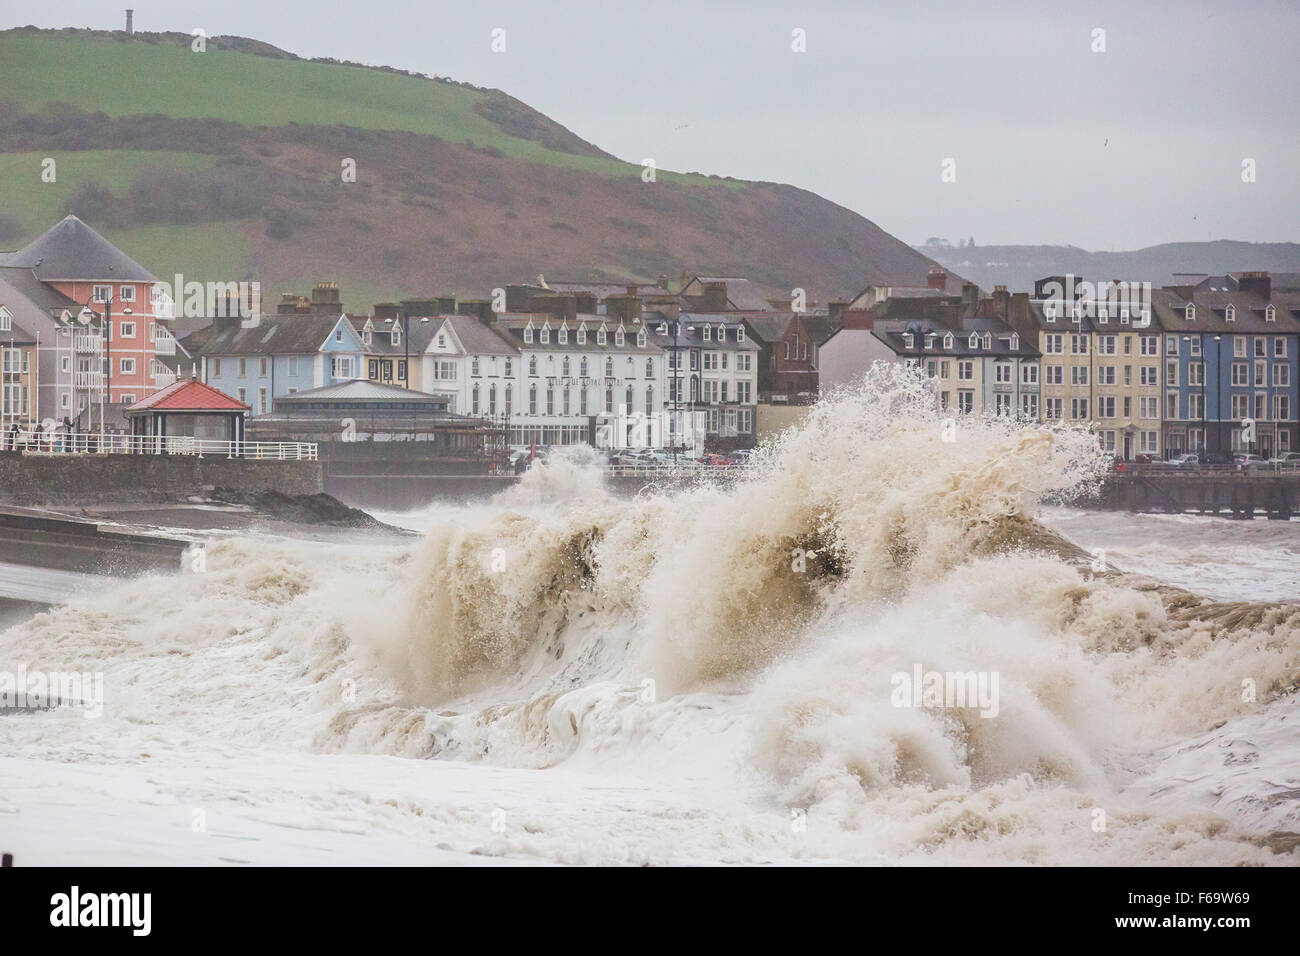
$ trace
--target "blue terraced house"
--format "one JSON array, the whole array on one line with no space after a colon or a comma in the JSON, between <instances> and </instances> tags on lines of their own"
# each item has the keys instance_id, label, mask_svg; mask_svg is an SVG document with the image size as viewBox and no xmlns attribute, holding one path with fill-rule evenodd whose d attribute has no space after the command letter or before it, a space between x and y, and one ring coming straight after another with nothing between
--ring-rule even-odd
<instances>
[{"instance_id":1,"label":"blue terraced house","mask_svg":"<svg viewBox=\"0 0 1300 956\"><path fill-rule=\"evenodd\" d=\"M253 416L271 412L273 399L290 394L366 377L365 359L370 350L347 315L264 315L257 324L246 327L239 318L218 318L209 326L193 333L185 340L190 352L198 357L202 381L251 406Z\"/></svg>"},{"instance_id":2,"label":"blue terraced house","mask_svg":"<svg viewBox=\"0 0 1300 956\"><path fill-rule=\"evenodd\" d=\"M1163 385L1165 393L1164 443L1166 456L1203 451L1226 458L1236 453L1253 453L1265 458L1298 448L1297 413L1300 402L1297 361L1300 350L1300 319L1293 310L1300 307L1300 291L1276 287L1269 273L1256 271L1214 276L1182 276L1183 283L1153 293L1153 318L1163 331L1164 351Z\"/></svg>"}]
</instances>

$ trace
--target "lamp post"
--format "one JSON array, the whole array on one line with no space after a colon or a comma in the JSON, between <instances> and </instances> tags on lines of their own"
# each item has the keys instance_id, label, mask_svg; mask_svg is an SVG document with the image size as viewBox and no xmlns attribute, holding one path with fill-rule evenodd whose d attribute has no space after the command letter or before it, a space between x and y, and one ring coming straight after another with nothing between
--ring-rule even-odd
<instances>
[{"instance_id":1,"label":"lamp post","mask_svg":"<svg viewBox=\"0 0 1300 956\"><path fill-rule=\"evenodd\" d=\"M90 309L90 302L95 301L92 292L92 296L83 307L78 316L78 320L83 327L87 327L93 318L98 317L101 342L101 348L107 350L106 315L112 312L105 301L106 314L99 314ZM101 382L100 393L100 424L97 448L102 452L104 437L104 401L105 391ZM75 334L74 332L72 349L74 361L76 354ZM101 366L100 375L104 375L104 359L101 358ZM91 407L88 400L87 411ZM88 425L91 417L88 414ZM74 377L77 370L73 369ZM109 294L111 300L111 290Z\"/></svg>"},{"instance_id":2,"label":"lamp post","mask_svg":"<svg viewBox=\"0 0 1300 956\"><path fill-rule=\"evenodd\" d=\"M400 376L404 387L409 388L410 348L409 350L410 335L409 331L411 316L403 312L400 318L403 328L404 361L403 368L404 374ZM420 322L425 325L431 320L427 317L421 317ZM384 321L391 324L393 319L389 318Z\"/></svg>"},{"instance_id":3,"label":"lamp post","mask_svg":"<svg viewBox=\"0 0 1300 956\"><path fill-rule=\"evenodd\" d=\"M672 384L673 405L674 439L672 445L674 471L678 465L678 447L681 442L682 429L680 416L681 394L681 376L674 373ZM681 348L680 335L682 324L680 317L672 320L672 328L673 344L669 347L672 353L673 361L670 370L676 373L682 372L680 357ZM668 334L668 323L664 322L658 326L657 331L661 334ZM693 332L696 328L692 325L686 327L688 332Z\"/></svg>"}]
</instances>

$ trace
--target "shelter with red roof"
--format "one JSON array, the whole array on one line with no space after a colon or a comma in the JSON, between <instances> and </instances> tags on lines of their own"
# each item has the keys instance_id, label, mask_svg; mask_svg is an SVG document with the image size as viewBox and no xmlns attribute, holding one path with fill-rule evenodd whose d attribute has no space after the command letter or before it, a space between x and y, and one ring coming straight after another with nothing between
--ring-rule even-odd
<instances>
[{"instance_id":1,"label":"shelter with red roof","mask_svg":"<svg viewBox=\"0 0 1300 956\"><path fill-rule=\"evenodd\" d=\"M184 437L215 441L240 443L244 442L245 422L251 407L196 379L181 379L125 409L125 415L130 424L132 436Z\"/></svg>"}]
</instances>

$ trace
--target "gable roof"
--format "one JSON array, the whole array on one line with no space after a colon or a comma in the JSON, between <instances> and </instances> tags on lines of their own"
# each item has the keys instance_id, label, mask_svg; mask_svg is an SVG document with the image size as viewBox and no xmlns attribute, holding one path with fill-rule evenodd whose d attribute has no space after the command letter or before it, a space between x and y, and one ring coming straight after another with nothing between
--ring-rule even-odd
<instances>
[{"instance_id":1,"label":"gable roof","mask_svg":"<svg viewBox=\"0 0 1300 956\"><path fill-rule=\"evenodd\" d=\"M928 356L1012 357L1016 356L1032 358L1040 355L1039 350L1025 336L1021 336L1002 320L994 318L979 318L970 320L959 330L951 329L934 319L883 320L876 322L870 332L898 355L910 358L921 358ZM973 333L981 338L981 347L973 350L968 343ZM954 343L950 349L944 346L945 336L952 333ZM990 348L983 348L982 340L986 332L990 338ZM913 336L913 345L908 348L904 336L910 332ZM925 343L928 336L933 336L934 348L926 349ZM1012 335L1019 337L1018 349L1011 349Z\"/></svg>"},{"instance_id":2,"label":"gable roof","mask_svg":"<svg viewBox=\"0 0 1300 956\"><path fill-rule=\"evenodd\" d=\"M208 356L276 354L302 354L319 352L336 327L344 320L340 317L312 315L263 316L259 324L246 328L237 320L231 320L223 325L220 320L207 328L194 331L182 341L191 352Z\"/></svg>"},{"instance_id":3,"label":"gable roof","mask_svg":"<svg viewBox=\"0 0 1300 956\"><path fill-rule=\"evenodd\" d=\"M1287 307L1285 294L1267 300L1255 293L1239 289L1229 276L1205 278L1193 291L1189 300L1174 289L1166 288L1152 293L1153 311L1167 332L1189 332L1193 331L1236 334L1293 334L1300 331L1300 320ZM1195 318L1189 322L1184 310L1189 303L1195 305ZM1271 304L1275 307L1275 322L1266 321L1266 309ZM1231 323L1226 320L1226 310L1230 304L1235 308L1235 319Z\"/></svg>"},{"instance_id":4,"label":"gable roof","mask_svg":"<svg viewBox=\"0 0 1300 956\"><path fill-rule=\"evenodd\" d=\"M681 294L691 300L698 306L703 297L704 283L721 282L726 284L727 299L733 310L758 312L771 310L772 306L767 297L755 282L744 277L710 276L697 275L692 277L682 286Z\"/></svg>"},{"instance_id":5,"label":"gable roof","mask_svg":"<svg viewBox=\"0 0 1300 956\"><path fill-rule=\"evenodd\" d=\"M450 328L466 354L497 354L510 355L517 354L519 349L514 345L475 317L463 315L449 315L441 317L443 321L436 323L438 331L445 326ZM571 331L577 328L577 322L570 324Z\"/></svg>"},{"instance_id":6,"label":"gable roof","mask_svg":"<svg viewBox=\"0 0 1300 956\"><path fill-rule=\"evenodd\" d=\"M173 411L198 412L207 411L246 412L250 410L250 406L237 400L209 385L194 379L180 379L127 408L126 415L147 411Z\"/></svg>"},{"instance_id":7,"label":"gable roof","mask_svg":"<svg viewBox=\"0 0 1300 956\"><path fill-rule=\"evenodd\" d=\"M100 280L119 282L155 282L157 278L73 214L69 215L20 251L0 255L0 264L27 266L42 281Z\"/></svg>"}]
</instances>

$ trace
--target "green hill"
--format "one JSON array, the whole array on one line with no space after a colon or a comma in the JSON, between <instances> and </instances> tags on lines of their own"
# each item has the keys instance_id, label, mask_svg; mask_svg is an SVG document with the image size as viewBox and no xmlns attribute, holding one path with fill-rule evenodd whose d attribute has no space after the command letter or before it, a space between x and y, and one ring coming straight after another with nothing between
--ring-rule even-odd
<instances>
[{"instance_id":1,"label":"green hill","mask_svg":"<svg viewBox=\"0 0 1300 956\"><path fill-rule=\"evenodd\" d=\"M323 277L340 280L348 306L362 310L377 298L445 291L472 293L544 272L557 277L674 275L684 268L717 274L747 274L778 289L800 285L822 296L854 292L871 280L922 284L931 261L855 214L794 187L659 170L656 183L641 182L642 166L618 160L506 93L386 68L305 59L256 41L233 37L208 38L206 52L193 52L189 34L138 34L23 28L0 33L0 247L19 246L71 210L162 276L178 271L198 279L258 278L273 289L301 289ZM340 172L344 158L357 161L357 182L344 184ZM46 157L57 162L57 181L43 182L40 174Z\"/></svg>"}]
</instances>

